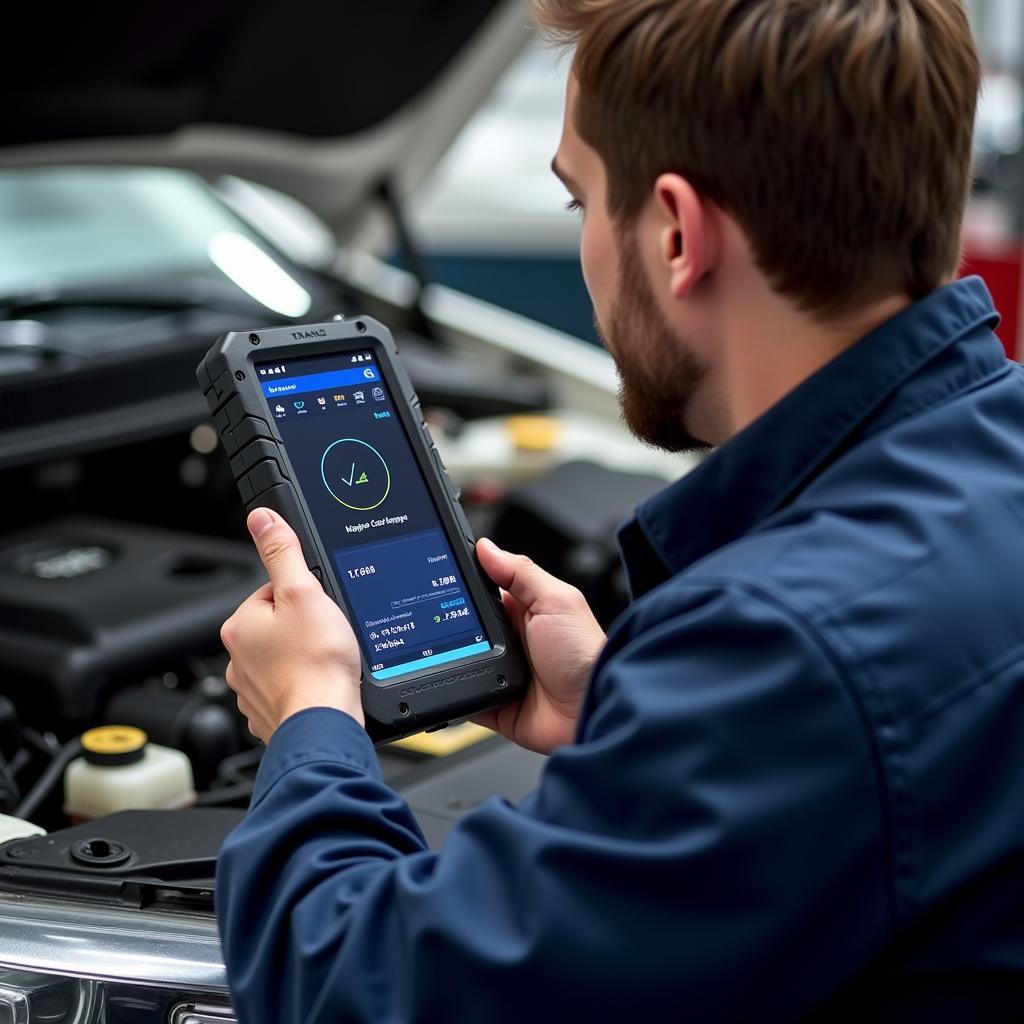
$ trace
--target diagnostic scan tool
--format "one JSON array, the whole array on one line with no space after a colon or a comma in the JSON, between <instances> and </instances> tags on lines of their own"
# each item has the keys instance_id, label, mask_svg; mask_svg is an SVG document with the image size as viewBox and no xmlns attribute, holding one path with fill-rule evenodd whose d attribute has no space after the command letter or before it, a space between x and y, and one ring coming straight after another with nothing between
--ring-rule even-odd
<instances>
[{"instance_id":1,"label":"diagnostic scan tool","mask_svg":"<svg viewBox=\"0 0 1024 1024\"><path fill-rule=\"evenodd\" d=\"M419 403L387 329L370 318L225 335L196 371L247 510L267 506L282 515L298 534L309 569L349 618L360 644L363 665L362 696L368 733L378 743L457 721L520 698L528 672L524 653L502 610L499 592L476 565L473 535L422 416Z\"/></svg>"}]
</instances>

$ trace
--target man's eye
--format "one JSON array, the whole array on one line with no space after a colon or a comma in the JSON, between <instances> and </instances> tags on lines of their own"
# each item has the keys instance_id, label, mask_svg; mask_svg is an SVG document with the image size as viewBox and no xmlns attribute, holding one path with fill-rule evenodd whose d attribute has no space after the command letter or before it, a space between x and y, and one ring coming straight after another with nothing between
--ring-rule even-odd
<instances>
[{"instance_id":1,"label":"man's eye","mask_svg":"<svg viewBox=\"0 0 1024 1024\"><path fill-rule=\"evenodd\" d=\"M576 212L582 210L583 206L582 202L579 200L574 198L567 203L565 207L568 212Z\"/></svg>"}]
</instances>

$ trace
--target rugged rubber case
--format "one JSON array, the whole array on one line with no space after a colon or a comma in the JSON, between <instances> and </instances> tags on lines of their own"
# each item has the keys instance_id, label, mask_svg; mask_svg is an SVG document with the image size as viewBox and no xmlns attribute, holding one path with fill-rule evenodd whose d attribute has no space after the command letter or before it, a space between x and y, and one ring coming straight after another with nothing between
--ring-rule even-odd
<instances>
[{"instance_id":1,"label":"rugged rubber case","mask_svg":"<svg viewBox=\"0 0 1024 1024\"><path fill-rule=\"evenodd\" d=\"M197 378L230 461L246 510L267 506L282 515L298 534L308 566L330 597L350 615L307 504L298 486L281 436L269 412L253 365L257 363L374 350L381 374L389 386L408 441L434 499L451 546L493 645L492 651L452 665L421 670L384 685L371 680L364 656L361 692L367 730L375 743L383 743L421 731L439 728L520 698L526 684L528 666L518 638L503 613L499 592L477 565L474 537L423 418L418 398L398 357L398 351L388 329L371 318L361 317L350 320L227 334L215 344L197 369Z\"/></svg>"}]
</instances>

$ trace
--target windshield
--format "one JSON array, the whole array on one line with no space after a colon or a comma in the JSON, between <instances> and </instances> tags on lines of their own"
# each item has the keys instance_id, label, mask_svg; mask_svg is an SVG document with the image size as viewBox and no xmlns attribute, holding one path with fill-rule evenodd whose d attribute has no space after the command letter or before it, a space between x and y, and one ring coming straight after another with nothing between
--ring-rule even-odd
<instances>
[{"instance_id":1,"label":"windshield","mask_svg":"<svg viewBox=\"0 0 1024 1024\"><path fill-rule=\"evenodd\" d=\"M158 282L166 291L178 281L230 288L232 284L270 311L292 318L304 317L313 304L310 295L268 251L256 234L235 216L198 176L185 172L158 168L71 167L7 170L0 172L0 300L22 295L143 282Z\"/></svg>"}]
</instances>

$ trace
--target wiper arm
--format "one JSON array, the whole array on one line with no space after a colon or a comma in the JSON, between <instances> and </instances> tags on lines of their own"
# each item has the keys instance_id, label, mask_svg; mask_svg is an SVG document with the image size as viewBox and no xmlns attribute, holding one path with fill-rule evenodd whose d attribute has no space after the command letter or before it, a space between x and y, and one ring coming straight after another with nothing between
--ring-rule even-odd
<instances>
[{"instance_id":1,"label":"wiper arm","mask_svg":"<svg viewBox=\"0 0 1024 1024\"><path fill-rule=\"evenodd\" d=\"M226 329L225 318L245 314L249 321L254 320L251 308L242 314L233 311L212 309L205 305L153 312L151 307L139 304L140 315L115 326L98 329L91 333L73 334L39 321L30 319L0 320L0 360L8 362L14 356L20 370L21 361L16 357L27 357L37 364L78 363L96 355L100 348L109 354L126 345L135 350L162 343L186 330L193 334L198 328L197 324L211 320L210 332ZM272 322L264 315L259 323ZM150 315L142 315L142 309L150 310ZM10 372L9 364L2 369Z\"/></svg>"},{"instance_id":2,"label":"wiper arm","mask_svg":"<svg viewBox=\"0 0 1024 1024\"><path fill-rule=\"evenodd\" d=\"M163 281L149 280L134 282L42 287L0 297L0 317L12 318L24 314L71 307L91 307L183 311L195 309L252 316L256 310L264 317L270 316L276 322L281 318L229 282L220 283L206 278L188 278Z\"/></svg>"},{"instance_id":3,"label":"wiper arm","mask_svg":"<svg viewBox=\"0 0 1024 1024\"><path fill-rule=\"evenodd\" d=\"M44 359L51 359L73 357L78 354L62 332L37 321L25 319L0 322L0 355L13 354L24 354Z\"/></svg>"}]
</instances>

